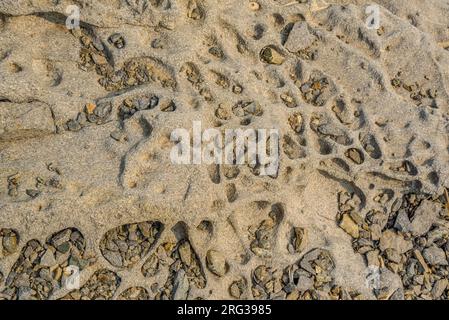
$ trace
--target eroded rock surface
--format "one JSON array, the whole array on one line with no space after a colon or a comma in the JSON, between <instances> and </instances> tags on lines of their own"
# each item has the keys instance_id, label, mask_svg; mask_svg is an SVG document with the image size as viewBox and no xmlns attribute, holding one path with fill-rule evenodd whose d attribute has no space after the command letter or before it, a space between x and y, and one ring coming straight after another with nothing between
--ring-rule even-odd
<instances>
[{"instance_id":1,"label":"eroded rock surface","mask_svg":"<svg viewBox=\"0 0 449 320\"><path fill-rule=\"evenodd\" d=\"M449 139L449 7L443 0L318 0L203 1L197 0L77 1L80 14L79 28L68 30L66 23L70 1L2 1L0 10L0 299L388 299L447 299L449 294ZM279 166L274 173L264 174L267 164L258 159L254 163L236 164L229 163L175 164L171 159L173 130L182 128L193 133L194 121L201 121L202 130L213 128L224 134L227 129L278 129L280 147L269 155L279 154ZM368 28L366 7L377 3L381 14L378 29Z\"/></svg>"}]
</instances>

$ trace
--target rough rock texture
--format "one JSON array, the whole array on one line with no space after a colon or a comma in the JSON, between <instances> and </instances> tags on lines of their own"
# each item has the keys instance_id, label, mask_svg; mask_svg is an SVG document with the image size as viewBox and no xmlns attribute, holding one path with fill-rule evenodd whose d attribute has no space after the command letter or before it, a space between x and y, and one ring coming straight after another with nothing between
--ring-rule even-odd
<instances>
[{"instance_id":1,"label":"rough rock texture","mask_svg":"<svg viewBox=\"0 0 449 320\"><path fill-rule=\"evenodd\" d=\"M243 0L222 1L200 0L109 0L49 1L1 0L0 13L0 299L448 299L449 199L446 189L449 185L449 2L438 0ZM178 127L192 131L193 121L201 121L202 128L234 128L279 129L280 169L272 176L260 175L260 165L181 165L170 162L171 132ZM380 30L367 29L366 6L377 3L381 13ZM80 8L80 29L66 29L67 6L75 4ZM75 266L80 271L78 288L66 285Z\"/></svg>"}]
</instances>

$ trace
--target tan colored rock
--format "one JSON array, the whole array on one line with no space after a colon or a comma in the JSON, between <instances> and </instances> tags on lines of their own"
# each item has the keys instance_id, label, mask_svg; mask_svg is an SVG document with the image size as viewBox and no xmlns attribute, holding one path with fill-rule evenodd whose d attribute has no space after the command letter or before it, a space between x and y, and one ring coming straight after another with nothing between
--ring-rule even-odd
<instances>
[{"instance_id":1,"label":"tan colored rock","mask_svg":"<svg viewBox=\"0 0 449 320\"><path fill-rule=\"evenodd\" d=\"M369 267L371 266L380 267L379 251L377 250L374 250L370 251L365 254L366 258L367 266Z\"/></svg>"},{"instance_id":2,"label":"tan colored rock","mask_svg":"<svg viewBox=\"0 0 449 320\"><path fill-rule=\"evenodd\" d=\"M426 273L430 273L431 271L424 259L420 251L415 249L414 251L414 255L422 267L425 271Z\"/></svg>"},{"instance_id":3,"label":"tan colored rock","mask_svg":"<svg viewBox=\"0 0 449 320\"><path fill-rule=\"evenodd\" d=\"M379 246L382 251L384 251L389 248L395 249L399 254L402 254L412 249L413 245L411 241L407 240L405 240L403 236L395 232L390 229L388 229L382 233Z\"/></svg>"},{"instance_id":4,"label":"tan colored rock","mask_svg":"<svg viewBox=\"0 0 449 320\"><path fill-rule=\"evenodd\" d=\"M340 228L341 228L352 237L354 238L358 238L359 236L359 228L357 224L355 222L350 216L349 214L343 214L339 223Z\"/></svg>"},{"instance_id":5,"label":"tan colored rock","mask_svg":"<svg viewBox=\"0 0 449 320\"><path fill-rule=\"evenodd\" d=\"M224 276L228 271L229 270L229 266L224 257L219 251L214 250L210 250L207 252L206 259L206 263L209 270L216 275L220 277Z\"/></svg>"},{"instance_id":6,"label":"tan colored rock","mask_svg":"<svg viewBox=\"0 0 449 320\"><path fill-rule=\"evenodd\" d=\"M285 61L285 57L284 56L280 51L279 49L274 46L270 45L263 48L260 52L260 57L261 61L262 61L269 64L280 65Z\"/></svg>"},{"instance_id":7,"label":"tan colored rock","mask_svg":"<svg viewBox=\"0 0 449 320\"><path fill-rule=\"evenodd\" d=\"M305 229L300 227L294 227L293 230L293 235L292 244L295 251L296 252L301 252L304 248L306 246L307 234Z\"/></svg>"}]
</instances>

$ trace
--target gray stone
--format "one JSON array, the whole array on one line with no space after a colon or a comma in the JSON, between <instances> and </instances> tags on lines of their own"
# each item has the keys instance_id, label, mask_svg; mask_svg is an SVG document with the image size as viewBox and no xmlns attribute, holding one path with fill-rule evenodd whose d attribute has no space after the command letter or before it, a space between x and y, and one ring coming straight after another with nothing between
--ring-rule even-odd
<instances>
[{"instance_id":1,"label":"gray stone","mask_svg":"<svg viewBox=\"0 0 449 320\"><path fill-rule=\"evenodd\" d=\"M51 249L47 249L43 256L41 257L40 262L41 265L46 267L50 267L56 265L57 262L56 261L54 253Z\"/></svg>"},{"instance_id":2,"label":"gray stone","mask_svg":"<svg viewBox=\"0 0 449 320\"><path fill-rule=\"evenodd\" d=\"M448 262L444 250L435 246L432 246L423 250L423 256L426 261L429 265L439 265L444 266L448 265Z\"/></svg>"},{"instance_id":3,"label":"gray stone","mask_svg":"<svg viewBox=\"0 0 449 320\"><path fill-rule=\"evenodd\" d=\"M390 296L389 300L404 300L405 296L404 298L404 293L403 289L399 288Z\"/></svg>"},{"instance_id":4,"label":"gray stone","mask_svg":"<svg viewBox=\"0 0 449 320\"><path fill-rule=\"evenodd\" d=\"M41 192L39 190L31 189L27 189L26 192L26 194L30 196L30 197L34 199L35 198L39 196Z\"/></svg>"},{"instance_id":5,"label":"gray stone","mask_svg":"<svg viewBox=\"0 0 449 320\"><path fill-rule=\"evenodd\" d=\"M406 211L404 210L406 209L401 209L398 213L398 214L395 221L394 228L402 232L409 232L411 227L411 223L408 216Z\"/></svg>"},{"instance_id":6,"label":"gray stone","mask_svg":"<svg viewBox=\"0 0 449 320\"><path fill-rule=\"evenodd\" d=\"M441 297L441 296L447 288L448 284L448 280L444 278L443 279L437 280L434 285L431 292L434 299L437 299Z\"/></svg>"},{"instance_id":7,"label":"gray stone","mask_svg":"<svg viewBox=\"0 0 449 320\"><path fill-rule=\"evenodd\" d=\"M190 287L189 282L184 270L180 269L177 273L175 278L173 287L172 296L173 300L185 300L188 298Z\"/></svg>"},{"instance_id":8,"label":"gray stone","mask_svg":"<svg viewBox=\"0 0 449 320\"><path fill-rule=\"evenodd\" d=\"M73 232L69 229L65 229L65 230L59 232L52 237L50 243L55 247L57 247L70 240L70 234Z\"/></svg>"},{"instance_id":9,"label":"gray stone","mask_svg":"<svg viewBox=\"0 0 449 320\"><path fill-rule=\"evenodd\" d=\"M312 278L306 275L300 275L298 279L297 285L297 289L304 292L305 291L313 288L314 282Z\"/></svg>"},{"instance_id":10,"label":"gray stone","mask_svg":"<svg viewBox=\"0 0 449 320\"><path fill-rule=\"evenodd\" d=\"M430 200L423 200L419 206L414 213L413 218L411 222L410 229L414 236L420 236L428 232L432 226L435 222L441 209L441 204L439 204Z\"/></svg>"},{"instance_id":11,"label":"gray stone","mask_svg":"<svg viewBox=\"0 0 449 320\"><path fill-rule=\"evenodd\" d=\"M82 127L81 126L76 120L70 119L67 123L67 129L70 131L76 132L80 130L81 130Z\"/></svg>"},{"instance_id":12,"label":"gray stone","mask_svg":"<svg viewBox=\"0 0 449 320\"><path fill-rule=\"evenodd\" d=\"M446 239L449 235L449 231L445 226L439 225L441 226L438 226L433 229L426 234L426 240L427 246L429 246L438 241L442 239Z\"/></svg>"},{"instance_id":13,"label":"gray stone","mask_svg":"<svg viewBox=\"0 0 449 320\"><path fill-rule=\"evenodd\" d=\"M380 275L378 283L376 283L377 289L384 289L385 297L389 299L397 299L394 297L401 297L404 295L403 292L404 291L402 282L400 276L394 273L386 268L379 269L379 275Z\"/></svg>"},{"instance_id":14,"label":"gray stone","mask_svg":"<svg viewBox=\"0 0 449 320\"><path fill-rule=\"evenodd\" d=\"M18 300L28 300L32 299L32 294L33 292L31 288L27 287L19 287L18 290L17 294Z\"/></svg>"},{"instance_id":15,"label":"gray stone","mask_svg":"<svg viewBox=\"0 0 449 320\"><path fill-rule=\"evenodd\" d=\"M287 40L284 45L287 50L291 52L297 52L305 49L311 46L315 40L315 38L309 31L307 23L303 22L297 22L293 27L289 35Z\"/></svg>"},{"instance_id":16,"label":"gray stone","mask_svg":"<svg viewBox=\"0 0 449 320\"><path fill-rule=\"evenodd\" d=\"M103 254L106 260L114 266L117 267L121 267L123 266L123 262L122 257L119 252L110 251L108 250L104 250Z\"/></svg>"}]
</instances>

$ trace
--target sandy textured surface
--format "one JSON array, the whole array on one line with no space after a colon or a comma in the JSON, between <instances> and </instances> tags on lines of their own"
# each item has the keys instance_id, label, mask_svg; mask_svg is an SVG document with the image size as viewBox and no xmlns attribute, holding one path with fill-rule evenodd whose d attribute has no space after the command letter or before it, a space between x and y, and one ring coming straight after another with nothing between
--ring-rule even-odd
<instances>
[{"instance_id":1,"label":"sandy textured surface","mask_svg":"<svg viewBox=\"0 0 449 320\"><path fill-rule=\"evenodd\" d=\"M9 299L372 299L444 299L448 298L449 260L449 201L446 189L449 184L449 1L443 0L296 0L97 0L1 0L0 5L0 298ZM280 166L276 175L262 176L258 165L172 165L170 133L177 128L191 130L193 121L201 121L202 127L223 130L231 128L279 129ZM381 17L378 31L366 28L366 6L378 3ZM66 29L66 7L75 4L81 9L80 29ZM81 288L70 290L64 285L74 265L80 269Z\"/></svg>"}]
</instances>

